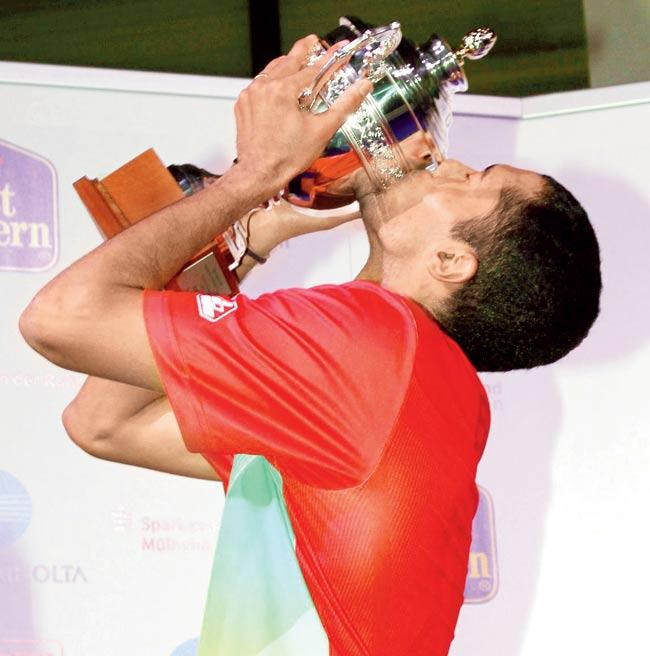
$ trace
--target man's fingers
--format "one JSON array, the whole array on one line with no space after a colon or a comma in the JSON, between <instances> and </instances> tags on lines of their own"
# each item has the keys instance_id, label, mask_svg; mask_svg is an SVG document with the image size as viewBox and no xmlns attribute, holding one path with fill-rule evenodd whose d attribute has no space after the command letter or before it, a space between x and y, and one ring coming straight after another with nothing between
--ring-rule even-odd
<instances>
[{"instance_id":1,"label":"man's fingers","mask_svg":"<svg viewBox=\"0 0 650 656\"><path fill-rule=\"evenodd\" d=\"M287 56L281 56L270 61L262 71L258 73L256 77L263 76L269 76L284 60Z\"/></svg>"},{"instance_id":2,"label":"man's fingers","mask_svg":"<svg viewBox=\"0 0 650 656\"><path fill-rule=\"evenodd\" d=\"M300 63L302 65L311 53L313 49L319 41L319 39L315 34L311 34L295 42L287 56L297 59Z\"/></svg>"},{"instance_id":3,"label":"man's fingers","mask_svg":"<svg viewBox=\"0 0 650 656\"><path fill-rule=\"evenodd\" d=\"M271 78L279 78L291 75L301 69L304 65L310 53L319 41L317 35L310 35L297 41L293 46L287 55L281 56L272 60L258 75L267 76Z\"/></svg>"},{"instance_id":4,"label":"man's fingers","mask_svg":"<svg viewBox=\"0 0 650 656\"><path fill-rule=\"evenodd\" d=\"M373 84L366 78L361 78L349 87L332 105L328 110L317 115L316 118L326 124L329 131L333 133L344 123L347 118L357 110L363 101L373 88Z\"/></svg>"},{"instance_id":5,"label":"man's fingers","mask_svg":"<svg viewBox=\"0 0 650 656\"><path fill-rule=\"evenodd\" d=\"M296 89L301 90L312 85L322 68L330 58L334 54L348 43L348 41L342 41L336 43L325 51L312 65L300 68L291 78L290 84ZM349 57L344 60L337 63L323 79L319 84L320 88L339 68L349 61Z\"/></svg>"},{"instance_id":6,"label":"man's fingers","mask_svg":"<svg viewBox=\"0 0 650 656\"><path fill-rule=\"evenodd\" d=\"M326 50L313 65L307 67L306 64L309 58L314 52L315 46L319 43L319 39L313 34L296 42L288 54L279 57L271 61L256 77L274 79L291 78L290 84L299 85L303 88L315 79L321 67L333 53L348 43L348 41L338 42Z\"/></svg>"}]
</instances>

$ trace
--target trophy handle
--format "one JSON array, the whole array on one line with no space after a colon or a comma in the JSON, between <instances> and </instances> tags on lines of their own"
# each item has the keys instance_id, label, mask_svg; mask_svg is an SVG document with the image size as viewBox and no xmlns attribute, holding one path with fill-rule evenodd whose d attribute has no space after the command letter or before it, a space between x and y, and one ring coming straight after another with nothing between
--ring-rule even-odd
<instances>
[{"instance_id":1,"label":"trophy handle","mask_svg":"<svg viewBox=\"0 0 650 656\"><path fill-rule=\"evenodd\" d=\"M318 93L326 80L334 73L346 65L350 58L363 50L362 62L354 78L369 76L372 80L375 76L382 77L381 63L396 49L402 38L401 26L399 22L393 22L388 25L367 30L358 37L337 51L322 65L311 86L307 88L299 95L300 108L311 111ZM325 50L321 47L314 51L307 62L307 66L313 65L316 60ZM348 79L348 84L352 83L354 79Z\"/></svg>"},{"instance_id":2,"label":"trophy handle","mask_svg":"<svg viewBox=\"0 0 650 656\"><path fill-rule=\"evenodd\" d=\"M460 47L453 53L461 67L464 63L464 59L478 60L487 55L493 47L497 39L496 33L490 27L480 27L466 34L463 38Z\"/></svg>"}]
</instances>

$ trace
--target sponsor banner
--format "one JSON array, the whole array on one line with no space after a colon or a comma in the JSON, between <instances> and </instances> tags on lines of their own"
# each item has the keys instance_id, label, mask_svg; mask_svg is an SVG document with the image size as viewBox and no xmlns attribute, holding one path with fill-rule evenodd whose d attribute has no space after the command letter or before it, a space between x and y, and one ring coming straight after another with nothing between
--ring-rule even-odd
<instances>
[{"instance_id":1,"label":"sponsor banner","mask_svg":"<svg viewBox=\"0 0 650 656\"><path fill-rule=\"evenodd\" d=\"M194 638L183 643L177 646L173 651L170 656L197 656L198 652L199 644L199 638Z\"/></svg>"},{"instance_id":2,"label":"sponsor banner","mask_svg":"<svg viewBox=\"0 0 650 656\"><path fill-rule=\"evenodd\" d=\"M18 586L30 582L38 584L65 584L88 583L88 579L81 566L74 564L58 564L42 563L28 567L0 561L0 586ZM2 610L2 603L0 599L0 610Z\"/></svg>"},{"instance_id":3,"label":"sponsor banner","mask_svg":"<svg viewBox=\"0 0 650 656\"><path fill-rule=\"evenodd\" d=\"M32 512L32 502L29 494L20 481L8 472L0 470L0 550L14 543L26 530L31 522Z\"/></svg>"},{"instance_id":4,"label":"sponsor banner","mask_svg":"<svg viewBox=\"0 0 650 656\"><path fill-rule=\"evenodd\" d=\"M473 521L469 563L464 595L465 602L485 602L493 598L496 593L498 580L497 573L496 543L493 506L491 498L484 488L478 485L479 495L479 501L478 508Z\"/></svg>"},{"instance_id":5,"label":"sponsor banner","mask_svg":"<svg viewBox=\"0 0 650 656\"><path fill-rule=\"evenodd\" d=\"M55 168L44 158L12 144L0 141L0 270L42 271L50 268L55 264L58 254L58 232L56 182Z\"/></svg>"},{"instance_id":6,"label":"sponsor banner","mask_svg":"<svg viewBox=\"0 0 650 656\"><path fill-rule=\"evenodd\" d=\"M0 638L0 656L63 656L63 647L61 643L55 641L31 640L7 640Z\"/></svg>"},{"instance_id":7,"label":"sponsor banner","mask_svg":"<svg viewBox=\"0 0 650 656\"><path fill-rule=\"evenodd\" d=\"M112 526L115 533L125 535L131 543L134 550L138 550L150 554L206 552L213 551L219 522L200 519L193 519L178 517L164 517L147 515L139 516L134 516L132 512L123 505L118 505L111 513Z\"/></svg>"},{"instance_id":8,"label":"sponsor banner","mask_svg":"<svg viewBox=\"0 0 650 656\"><path fill-rule=\"evenodd\" d=\"M43 389L71 389L78 390L81 386L85 379L85 375L76 372L68 371L61 369L57 369L53 371L42 372L32 371L0 370L0 387L27 388L41 388L41 394Z\"/></svg>"}]
</instances>

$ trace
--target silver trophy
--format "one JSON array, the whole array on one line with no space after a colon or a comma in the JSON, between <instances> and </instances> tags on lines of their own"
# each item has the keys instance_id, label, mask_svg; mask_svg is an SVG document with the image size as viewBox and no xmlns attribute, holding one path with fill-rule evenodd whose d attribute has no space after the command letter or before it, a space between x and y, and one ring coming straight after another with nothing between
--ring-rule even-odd
<instances>
[{"instance_id":1,"label":"silver trophy","mask_svg":"<svg viewBox=\"0 0 650 656\"><path fill-rule=\"evenodd\" d=\"M488 53L496 41L496 35L491 29L483 27L472 31L463 38L459 49L453 50L446 41L435 34L418 47L402 36L400 23L394 22L384 27L372 27L353 17L341 17L337 28L321 39L306 62L305 66L321 66L311 87L303 91L297 101L301 109L323 113L352 84L362 76L367 76L375 86L357 111L347 119L312 165L293 179L280 194L289 202L306 213L337 210L356 201L350 178L362 167L378 191L384 190L411 170L422 168L435 169L447 156L449 128L452 120L451 102L454 94L469 89L464 70L464 59L480 59ZM227 275L236 270L247 248L247 236L239 220L220 237L228 265L218 264ZM168 166L171 174L186 195L191 195L219 176L189 164ZM216 267L213 257L205 256L186 268L178 277L180 289L199 289L206 277L204 269L211 270ZM322 64L319 60L328 47L341 40L350 41ZM234 292L237 285L231 282L229 291ZM272 207L273 199L265 205Z\"/></svg>"},{"instance_id":2,"label":"silver trophy","mask_svg":"<svg viewBox=\"0 0 650 656\"><path fill-rule=\"evenodd\" d=\"M358 168L363 167L376 188L382 191L414 168L434 168L447 156L449 128L452 120L451 102L454 94L469 89L464 67L464 59L480 59L488 53L496 41L496 34L489 28L476 29L465 36L459 49L454 50L441 38L435 34L419 47L403 38L399 22L374 28L353 17L341 17L338 28L323 38L306 65L313 65L329 46L343 39L351 41L323 63L311 88L304 90L299 99L300 106L313 112L325 112L344 90L362 76L367 76L374 84L373 91L330 141L319 158L306 170L291 181L283 196L294 205L314 209L329 209L343 206L354 200L350 187L344 183ZM421 158L423 147L429 151L428 161Z\"/></svg>"},{"instance_id":3,"label":"silver trophy","mask_svg":"<svg viewBox=\"0 0 650 656\"><path fill-rule=\"evenodd\" d=\"M436 34L419 47L402 37L400 23L374 28L353 17L343 17L337 28L320 40L304 65L320 66L311 87L303 91L296 101L301 109L314 112L326 111L342 92L362 76L368 76L374 83L373 91L335 134L315 162L292 180L280 194L304 213L349 211L344 207L355 201L351 177L363 168L378 191L384 190L411 170L425 167L434 168L446 157L453 95L469 88L463 68L465 58L479 59L489 52L497 38L490 29L480 28L465 36L459 49L455 51ZM173 202L181 195L193 195L220 176L190 164L165 166L151 148L101 180L81 178L74 185L105 238L110 238L130 225ZM248 234L240 219L192 258L168 284L166 288L236 295L239 281L235 272L245 254L254 255L248 247ZM323 63L319 59L328 47L341 40L350 41ZM276 200L271 198L265 205L270 208Z\"/></svg>"},{"instance_id":4,"label":"silver trophy","mask_svg":"<svg viewBox=\"0 0 650 656\"><path fill-rule=\"evenodd\" d=\"M372 80L374 87L361 106L336 133L317 160L292 180L281 195L294 206L316 210L326 210L343 207L355 201L349 179L362 166L377 190L385 189L409 171L425 167L433 169L447 156L449 130L452 120L452 100L455 93L467 91L468 83L464 70L465 59L481 59L492 49L497 37L491 29L484 27L469 32L455 51L435 33L419 47L403 37L398 21L382 27L373 27L354 17L340 17L338 27L322 38L305 65L314 65L329 46L344 39L350 41L322 65L311 88L304 90L298 100L300 106L313 112L325 112L344 90L363 75ZM200 189L204 181L218 176L190 165L170 166L176 179L187 195ZM422 159L423 150L428 156Z\"/></svg>"}]
</instances>

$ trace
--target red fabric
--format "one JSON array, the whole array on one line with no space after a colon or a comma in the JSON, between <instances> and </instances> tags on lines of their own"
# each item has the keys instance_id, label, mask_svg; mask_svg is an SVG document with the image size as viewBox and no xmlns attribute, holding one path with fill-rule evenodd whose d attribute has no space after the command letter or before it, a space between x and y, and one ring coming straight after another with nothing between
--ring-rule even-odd
<instances>
[{"instance_id":1,"label":"red fabric","mask_svg":"<svg viewBox=\"0 0 650 656\"><path fill-rule=\"evenodd\" d=\"M236 296L237 309L218 301L212 322L199 315L199 293L145 291L144 314L157 365L188 449L205 455L225 482L234 453L263 454L282 474L284 494L295 535L297 557L335 656L440 656L447 654L462 601L471 537L471 526L478 500L474 474L485 444L489 422L488 400L475 372L457 345L413 302L369 282L357 281L343 285L280 291L252 300L243 295Z\"/></svg>"}]
</instances>

